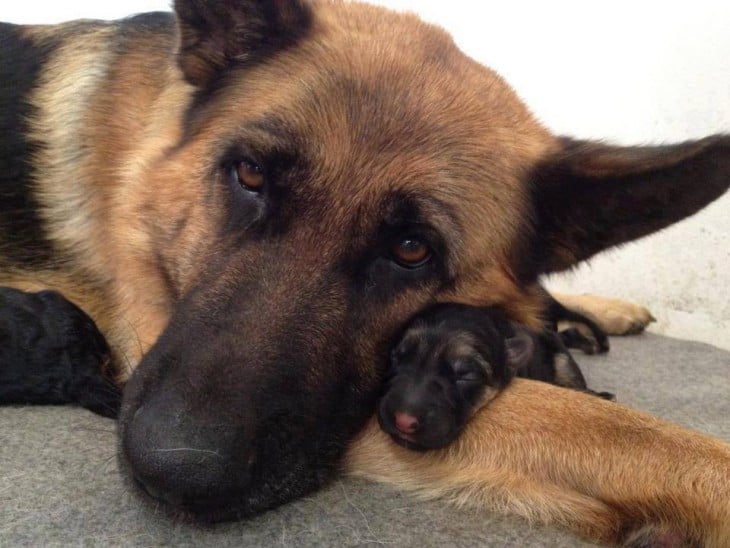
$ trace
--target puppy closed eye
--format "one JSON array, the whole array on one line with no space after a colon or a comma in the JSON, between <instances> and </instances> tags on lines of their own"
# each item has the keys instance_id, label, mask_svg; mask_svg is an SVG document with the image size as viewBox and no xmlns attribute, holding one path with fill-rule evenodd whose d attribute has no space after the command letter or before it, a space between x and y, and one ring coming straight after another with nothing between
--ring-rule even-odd
<instances>
[{"instance_id":1,"label":"puppy closed eye","mask_svg":"<svg viewBox=\"0 0 730 548\"><path fill-rule=\"evenodd\" d=\"M456 382L464 384L482 382L488 380L490 368L486 362L482 363L475 359L471 358L467 359L458 359L454 365L454 371Z\"/></svg>"}]
</instances>

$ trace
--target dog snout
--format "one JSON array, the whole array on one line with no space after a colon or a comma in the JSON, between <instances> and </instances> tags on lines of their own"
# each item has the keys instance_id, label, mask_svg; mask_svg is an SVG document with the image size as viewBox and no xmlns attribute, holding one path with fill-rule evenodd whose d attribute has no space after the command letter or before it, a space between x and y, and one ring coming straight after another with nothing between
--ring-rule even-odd
<instances>
[{"instance_id":1,"label":"dog snout","mask_svg":"<svg viewBox=\"0 0 730 548\"><path fill-rule=\"evenodd\" d=\"M245 493L250 481L252 464L255 460L254 450L240 431L223 424L213 424L187 413L175 412L153 401L142 406L136 411L126 427L122 440L124 454L129 464L135 482L153 498L181 509L195 511L200 508L225 507Z\"/></svg>"}]
</instances>

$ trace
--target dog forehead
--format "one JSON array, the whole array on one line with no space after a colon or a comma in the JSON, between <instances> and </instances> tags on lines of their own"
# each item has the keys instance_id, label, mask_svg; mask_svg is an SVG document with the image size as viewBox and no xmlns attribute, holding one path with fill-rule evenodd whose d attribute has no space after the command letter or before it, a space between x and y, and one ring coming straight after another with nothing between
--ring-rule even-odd
<instances>
[{"instance_id":1,"label":"dog forehead","mask_svg":"<svg viewBox=\"0 0 730 548\"><path fill-rule=\"evenodd\" d=\"M423 21L413 13L401 13L357 2L320 2L314 4L316 17L308 41L303 41L299 50L321 78L319 87L327 97L338 98L349 114L349 127L357 127L359 133L372 137L380 134L390 145L410 139L425 147L432 146L449 154L456 147L463 156L465 145L470 144L484 156L491 148L492 156L541 154L545 141L550 139L509 85L494 71L480 64L462 52L444 29Z\"/></svg>"},{"instance_id":2,"label":"dog forehead","mask_svg":"<svg viewBox=\"0 0 730 548\"><path fill-rule=\"evenodd\" d=\"M396 191L429 198L455 211L460 225L469 227L463 245L479 261L495 265L514 239L526 201L524 181L530 171L554 146L554 138L543 129L500 76L461 53L445 31L421 21L416 17L362 4L345 2L315 2L312 28L303 40L256 66L234 71L210 108L205 134L235 136L249 123L266 119L287 130L294 147L306 157L313 172L299 183L335 201L328 210L344 222L354 218L339 213L381 203Z\"/></svg>"},{"instance_id":3,"label":"dog forehead","mask_svg":"<svg viewBox=\"0 0 730 548\"><path fill-rule=\"evenodd\" d=\"M473 167L477 162L484 174L495 168L509 169L540 157L552 140L500 76L463 54L444 30L422 21L416 16L356 2L327 2L312 2L314 17L308 34L292 46L271 56L255 66L233 71L225 78L224 90L212 103L216 125L231 127L251 119L275 116L306 137L311 152L320 154L323 162L335 162L341 158L352 167L361 159L368 163L375 153L379 158L435 155L454 166ZM330 154L334 147L340 155Z\"/></svg>"}]
</instances>

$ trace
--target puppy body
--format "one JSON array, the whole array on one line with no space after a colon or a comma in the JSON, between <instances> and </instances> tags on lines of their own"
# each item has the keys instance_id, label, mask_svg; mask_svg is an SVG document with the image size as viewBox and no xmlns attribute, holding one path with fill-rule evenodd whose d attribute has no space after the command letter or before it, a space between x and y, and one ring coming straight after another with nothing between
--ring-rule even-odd
<instances>
[{"instance_id":1,"label":"puppy body","mask_svg":"<svg viewBox=\"0 0 730 548\"><path fill-rule=\"evenodd\" d=\"M109 347L94 323L82 310L56 292L46 291L32 294L0 286L0 403L29 404L37 403L48 404L77 403L101 415L115 418L121 401L121 391L104 370L108 365L110 357Z\"/></svg>"}]
</instances>

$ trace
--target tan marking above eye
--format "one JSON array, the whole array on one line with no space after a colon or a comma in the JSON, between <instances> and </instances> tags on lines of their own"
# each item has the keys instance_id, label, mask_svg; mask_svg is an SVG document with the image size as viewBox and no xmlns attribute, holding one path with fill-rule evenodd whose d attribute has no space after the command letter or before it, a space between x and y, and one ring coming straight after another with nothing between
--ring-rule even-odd
<instances>
[{"instance_id":1,"label":"tan marking above eye","mask_svg":"<svg viewBox=\"0 0 730 548\"><path fill-rule=\"evenodd\" d=\"M413 268L423 265L431 256L431 249L424 241L416 237L407 237L399 240L393 245L392 250L393 255L396 261L403 266Z\"/></svg>"},{"instance_id":2,"label":"tan marking above eye","mask_svg":"<svg viewBox=\"0 0 730 548\"><path fill-rule=\"evenodd\" d=\"M236 163L236 172L239 183L247 189L255 191L260 190L264 184L264 178L263 171L260 166L249 160L244 160Z\"/></svg>"}]
</instances>

